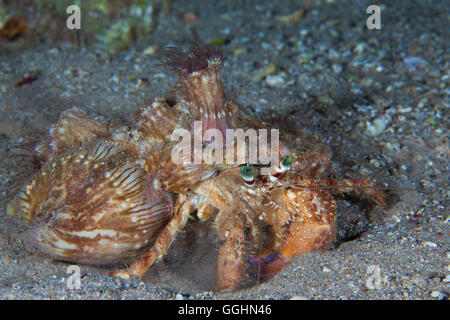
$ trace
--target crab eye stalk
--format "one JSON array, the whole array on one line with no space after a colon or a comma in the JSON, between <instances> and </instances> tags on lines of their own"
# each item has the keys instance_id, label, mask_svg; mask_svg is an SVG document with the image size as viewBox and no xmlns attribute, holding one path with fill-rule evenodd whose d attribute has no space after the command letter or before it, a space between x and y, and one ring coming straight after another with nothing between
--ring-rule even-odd
<instances>
[{"instance_id":1,"label":"crab eye stalk","mask_svg":"<svg viewBox=\"0 0 450 320\"><path fill-rule=\"evenodd\" d=\"M240 169L240 173L243 178L245 181L249 181L253 180L254 176L254 170L252 167L248 166L242 166Z\"/></svg>"},{"instance_id":2,"label":"crab eye stalk","mask_svg":"<svg viewBox=\"0 0 450 320\"><path fill-rule=\"evenodd\" d=\"M247 166L242 166L240 169L240 173L242 177L246 184L251 185L253 184L255 180L254 177L254 170L252 167L245 165Z\"/></svg>"},{"instance_id":3,"label":"crab eye stalk","mask_svg":"<svg viewBox=\"0 0 450 320\"><path fill-rule=\"evenodd\" d=\"M278 180L281 175L291 167L292 163L292 158L289 156L284 156L280 164L276 167L274 168L274 172L270 174L270 181L272 181L273 182Z\"/></svg>"},{"instance_id":4,"label":"crab eye stalk","mask_svg":"<svg viewBox=\"0 0 450 320\"><path fill-rule=\"evenodd\" d=\"M289 169L291 167L292 163L292 158L290 156L286 156L282 159L281 164L281 168L285 170Z\"/></svg>"}]
</instances>

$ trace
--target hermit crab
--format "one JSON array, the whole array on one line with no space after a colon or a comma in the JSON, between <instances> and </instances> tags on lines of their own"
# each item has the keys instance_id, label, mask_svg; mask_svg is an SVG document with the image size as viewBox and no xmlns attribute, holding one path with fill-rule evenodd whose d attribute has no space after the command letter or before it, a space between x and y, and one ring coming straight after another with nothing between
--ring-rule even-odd
<instances>
[{"instance_id":1,"label":"hermit crab","mask_svg":"<svg viewBox=\"0 0 450 320\"><path fill-rule=\"evenodd\" d=\"M70 109L64 113L36 149L43 166L8 205L8 213L25 221L29 227L33 246L54 259L91 264L132 262L128 268L115 270L111 273L121 277L142 276L151 265L165 256L177 234L188 222L188 217L194 214L201 220L214 219L214 226L221 244L217 266L218 290L238 288L249 260L258 261L267 276L275 275L296 254L329 248L336 235L336 208L333 195L344 192L357 192L370 198L380 205L385 205L385 194L370 187L368 181L345 179L340 181L323 178L323 173L330 161L330 152L315 137L304 132L279 133L280 140L268 142L267 135L256 141L245 135L253 130L262 133L272 129L270 125L248 114L244 108L227 97L219 75L224 59L221 51L211 46L193 46L187 53L173 48L166 52L164 62L180 79L168 97L155 98L138 109L131 124L111 126L90 119L80 109ZM255 150L260 155L270 148L271 152L265 160L253 159L250 150ZM242 130L244 138L241 142L229 135L230 130ZM181 143L173 133L181 131L191 138ZM233 156L243 152L238 162ZM232 161L226 157L231 149Z\"/></svg>"}]
</instances>

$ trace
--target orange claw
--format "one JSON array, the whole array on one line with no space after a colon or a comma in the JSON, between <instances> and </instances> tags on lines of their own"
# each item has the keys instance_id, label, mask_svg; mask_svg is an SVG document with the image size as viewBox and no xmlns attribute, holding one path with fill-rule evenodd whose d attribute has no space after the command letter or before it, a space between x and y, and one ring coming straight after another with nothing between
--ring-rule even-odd
<instances>
[{"instance_id":1,"label":"orange claw","mask_svg":"<svg viewBox=\"0 0 450 320\"><path fill-rule=\"evenodd\" d=\"M336 206L333 199L330 194L323 190L293 189L285 189L273 195L280 208L277 212L279 231L275 240L277 257L271 261L266 261L263 272L268 277L273 277L296 255L317 250L323 250L329 248L333 242L336 234L335 221ZM303 179L306 188L315 186L316 181L312 180ZM285 215L284 219L280 218Z\"/></svg>"},{"instance_id":2,"label":"orange claw","mask_svg":"<svg viewBox=\"0 0 450 320\"><path fill-rule=\"evenodd\" d=\"M270 278L274 276L281 271L282 268L289 263L292 258L299 254L309 252L316 250L321 250L328 249L332 244L334 240L336 231L335 232L334 224L320 224L308 223L292 222L289 226L289 230L288 235L284 244L278 253L280 257L268 263L264 270L265 275Z\"/></svg>"}]
</instances>

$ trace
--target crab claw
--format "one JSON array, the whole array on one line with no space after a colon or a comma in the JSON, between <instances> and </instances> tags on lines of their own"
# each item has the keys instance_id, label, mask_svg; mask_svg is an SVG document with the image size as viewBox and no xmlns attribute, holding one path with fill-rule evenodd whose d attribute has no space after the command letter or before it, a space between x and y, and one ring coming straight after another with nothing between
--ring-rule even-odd
<instances>
[{"instance_id":1,"label":"crab claw","mask_svg":"<svg viewBox=\"0 0 450 320\"><path fill-rule=\"evenodd\" d=\"M264 275L269 278L274 276L298 254L319 250L324 250L329 248L334 241L336 232L335 221L336 206L333 198L329 193L324 190L316 189L299 189L290 188L283 189L273 195L275 201L279 204L279 208L277 212L279 227L283 232L276 235L275 243L277 256L266 263L263 270Z\"/></svg>"},{"instance_id":2,"label":"crab claw","mask_svg":"<svg viewBox=\"0 0 450 320\"><path fill-rule=\"evenodd\" d=\"M328 249L333 242L335 237L334 225L313 224L294 222L289 225L288 236L285 243L278 253L278 258L268 263L264 270L265 274L268 278L272 277L281 271L281 269L289 263L292 258L299 254L319 250L323 250Z\"/></svg>"}]
</instances>

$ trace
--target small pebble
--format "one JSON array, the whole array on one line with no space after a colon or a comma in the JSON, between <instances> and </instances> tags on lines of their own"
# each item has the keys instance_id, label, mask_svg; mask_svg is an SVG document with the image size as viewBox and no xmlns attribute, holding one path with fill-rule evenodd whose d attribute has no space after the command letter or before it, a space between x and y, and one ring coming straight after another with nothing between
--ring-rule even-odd
<instances>
[{"instance_id":1,"label":"small pebble","mask_svg":"<svg viewBox=\"0 0 450 320\"><path fill-rule=\"evenodd\" d=\"M338 74L342 72L343 68L342 65L338 64L333 64L332 67L333 71Z\"/></svg>"},{"instance_id":2,"label":"small pebble","mask_svg":"<svg viewBox=\"0 0 450 320\"><path fill-rule=\"evenodd\" d=\"M239 56L247 53L247 52L245 48L237 48L233 50L232 53L235 56Z\"/></svg>"},{"instance_id":3,"label":"small pebble","mask_svg":"<svg viewBox=\"0 0 450 320\"><path fill-rule=\"evenodd\" d=\"M423 245L428 247L433 248L437 247L437 244L434 243L429 241L425 241L423 244Z\"/></svg>"},{"instance_id":4,"label":"small pebble","mask_svg":"<svg viewBox=\"0 0 450 320\"><path fill-rule=\"evenodd\" d=\"M146 48L143 52L143 55L151 55L155 54L158 48L158 46L156 45L150 45L150 46Z\"/></svg>"},{"instance_id":5,"label":"small pebble","mask_svg":"<svg viewBox=\"0 0 450 320\"><path fill-rule=\"evenodd\" d=\"M177 293L175 297L175 300L184 300L184 298L182 294L178 293Z\"/></svg>"},{"instance_id":6,"label":"small pebble","mask_svg":"<svg viewBox=\"0 0 450 320\"><path fill-rule=\"evenodd\" d=\"M449 274L441 281L444 283L449 283L450 281L450 274Z\"/></svg>"},{"instance_id":7,"label":"small pebble","mask_svg":"<svg viewBox=\"0 0 450 320\"><path fill-rule=\"evenodd\" d=\"M59 52L59 49L57 48L51 48L48 53L50 54L48 55L54 56L58 56Z\"/></svg>"},{"instance_id":8,"label":"small pebble","mask_svg":"<svg viewBox=\"0 0 450 320\"><path fill-rule=\"evenodd\" d=\"M293 22L296 23L300 21L303 15L303 10L298 10L290 14L283 16L279 16L275 18L278 22L285 23L289 23Z\"/></svg>"},{"instance_id":9,"label":"small pebble","mask_svg":"<svg viewBox=\"0 0 450 320\"><path fill-rule=\"evenodd\" d=\"M268 77L267 75L266 82L267 84L272 87L282 87L285 85L285 81L283 77L279 75L269 75Z\"/></svg>"},{"instance_id":10,"label":"small pebble","mask_svg":"<svg viewBox=\"0 0 450 320\"><path fill-rule=\"evenodd\" d=\"M440 298L442 297L442 293L439 291L433 291L430 293L431 297L436 298Z\"/></svg>"},{"instance_id":11,"label":"small pebble","mask_svg":"<svg viewBox=\"0 0 450 320\"><path fill-rule=\"evenodd\" d=\"M308 297L304 296L293 296L289 299L292 300L309 300Z\"/></svg>"},{"instance_id":12,"label":"small pebble","mask_svg":"<svg viewBox=\"0 0 450 320\"><path fill-rule=\"evenodd\" d=\"M361 55L367 46L367 44L363 42L360 43L355 47L353 51L358 55Z\"/></svg>"},{"instance_id":13,"label":"small pebble","mask_svg":"<svg viewBox=\"0 0 450 320\"><path fill-rule=\"evenodd\" d=\"M422 68L426 66L428 64L427 61L420 57L414 56L410 56L405 58L404 57L404 62L406 63L409 68L415 68L417 67Z\"/></svg>"},{"instance_id":14,"label":"small pebble","mask_svg":"<svg viewBox=\"0 0 450 320\"><path fill-rule=\"evenodd\" d=\"M361 82L362 86L366 87L367 88L372 86L374 82L373 79L369 78L364 78Z\"/></svg>"},{"instance_id":15,"label":"small pebble","mask_svg":"<svg viewBox=\"0 0 450 320\"><path fill-rule=\"evenodd\" d=\"M256 71L252 78L252 81L257 82L259 82L265 78L269 75L272 75L276 73L277 71L276 65L272 63L270 63L263 68Z\"/></svg>"},{"instance_id":16,"label":"small pebble","mask_svg":"<svg viewBox=\"0 0 450 320\"><path fill-rule=\"evenodd\" d=\"M384 131L386 129L387 125L387 120L385 117L381 117L376 119L371 123L369 123L367 124L367 128L366 130L369 135L374 136L378 135Z\"/></svg>"},{"instance_id":17,"label":"small pebble","mask_svg":"<svg viewBox=\"0 0 450 320\"><path fill-rule=\"evenodd\" d=\"M342 272L343 275L347 277L349 277L354 276L354 271L350 269L344 269Z\"/></svg>"},{"instance_id":18,"label":"small pebble","mask_svg":"<svg viewBox=\"0 0 450 320\"><path fill-rule=\"evenodd\" d=\"M408 107L398 106L397 109L398 112L401 113L409 113L413 111L413 108L412 107Z\"/></svg>"},{"instance_id":19,"label":"small pebble","mask_svg":"<svg viewBox=\"0 0 450 320\"><path fill-rule=\"evenodd\" d=\"M424 277L419 274L415 274L411 279L412 282L417 286L421 288L424 288L426 285L426 281Z\"/></svg>"},{"instance_id":20,"label":"small pebble","mask_svg":"<svg viewBox=\"0 0 450 320\"><path fill-rule=\"evenodd\" d=\"M371 165L377 168L379 168L381 165L379 161L375 159L371 159L370 162Z\"/></svg>"},{"instance_id":21,"label":"small pebble","mask_svg":"<svg viewBox=\"0 0 450 320\"><path fill-rule=\"evenodd\" d=\"M108 80L112 82L119 83L120 81L120 77L116 74L115 74Z\"/></svg>"}]
</instances>

